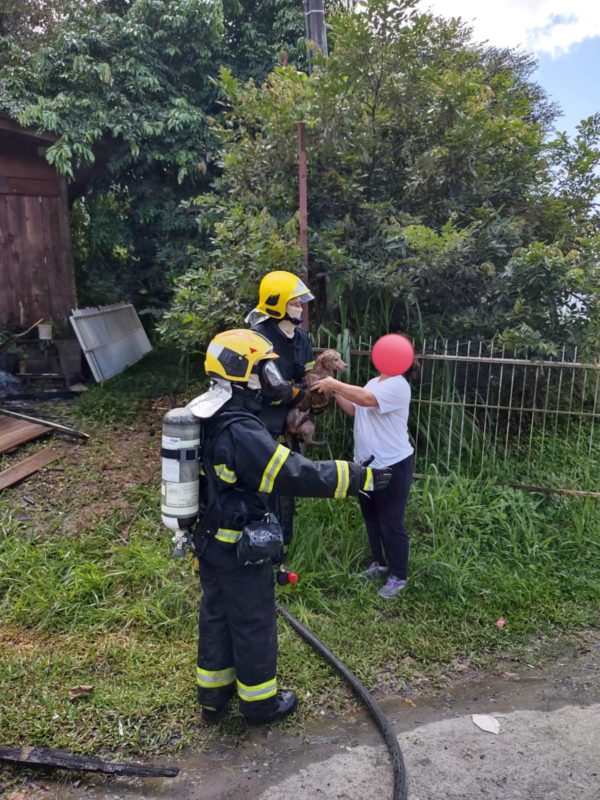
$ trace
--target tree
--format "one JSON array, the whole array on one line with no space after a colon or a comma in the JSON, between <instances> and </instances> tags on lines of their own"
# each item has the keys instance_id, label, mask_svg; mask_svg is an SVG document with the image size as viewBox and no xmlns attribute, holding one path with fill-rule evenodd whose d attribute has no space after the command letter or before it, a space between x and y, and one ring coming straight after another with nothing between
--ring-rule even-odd
<instances>
[{"instance_id":1,"label":"tree","mask_svg":"<svg viewBox=\"0 0 600 800\"><path fill-rule=\"evenodd\" d=\"M58 0L0 0L0 38L10 37L22 47L33 47L50 35L61 15L61 8L63 4Z\"/></svg>"},{"instance_id":2,"label":"tree","mask_svg":"<svg viewBox=\"0 0 600 800\"><path fill-rule=\"evenodd\" d=\"M201 244L194 212L185 208L185 201L206 189L218 170L219 139L213 119L221 110L215 83L220 63L227 63L247 77L255 70L262 75L273 66L288 34L296 42L301 20L294 1L276 0L228 2L225 17L221 5L200 0L66 0L61 4L30 0L10 0L28 8L45 7L48 33L23 47L27 25L5 30L3 67L0 71L1 107L21 123L54 133L59 137L46 156L69 181L70 199L74 206L74 239L78 265L80 302L112 302L126 297L141 305L160 303L166 299L167 279L189 267L188 246ZM252 27L253 13L258 15Z\"/></svg>"},{"instance_id":3,"label":"tree","mask_svg":"<svg viewBox=\"0 0 600 800\"><path fill-rule=\"evenodd\" d=\"M225 31L221 63L242 80L251 78L259 84L279 61L301 66L305 63L304 10L302 0L223 0L223 8Z\"/></svg>"},{"instance_id":4,"label":"tree","mask_svg":"<svg viewBox=\"0 0 600 800\"><path fill-rule=\"evenodd\" d=\"M309 160L309 193L311 277L318 294L319 319L330 320L341 306L355 331L376 335L390 327L421 335L459 339L500 335L510 342L552 351L566 338L586 342L591 349L599 343L598 272L595 259L598 243L593 204L599 190L597 121L585 122L574 142L551 136L556 111L530 77L535 63L529 55L475 44L465 25L418 12L414 0L371 0L360 13L342 12L330 18L334 53L308 77L289 66L275 68L262 86L240 83L228 70L221 71L221 89L231 109L222 133L226 140L223 177L214 183L213 207L227 205L250 218L267 213L283 231L294 217L297 201L296 124L306 120ZM239 224L240 238L223 241L219 227L213 228L213 243L223 262L236 263L245 225ZM207 337L216 321L213 314L196 334ZM262 261L277 269L276 252ZM193 284L192 272L186 278L188 291ZM209 200L202 207L206 219Z\"/></svg>"}]
</instances>

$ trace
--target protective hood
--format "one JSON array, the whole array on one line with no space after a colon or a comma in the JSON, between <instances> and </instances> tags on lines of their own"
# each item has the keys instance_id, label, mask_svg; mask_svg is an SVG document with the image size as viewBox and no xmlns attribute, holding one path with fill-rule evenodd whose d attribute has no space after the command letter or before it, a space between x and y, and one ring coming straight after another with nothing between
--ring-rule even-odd
<instances>
[{"instance_id":1,"label":"protective hood","mask_svg":"<svg viewBox=\"0 0 600 800\"><path fill-rule=\"evenodd\" d=\"M202 419L207 419L213 416L232 398L232 387L229 381L219 378L214 378L209 389L204 393L190 401L186 406L192 413L195 416Z\"/></svg>"}]
</instances>

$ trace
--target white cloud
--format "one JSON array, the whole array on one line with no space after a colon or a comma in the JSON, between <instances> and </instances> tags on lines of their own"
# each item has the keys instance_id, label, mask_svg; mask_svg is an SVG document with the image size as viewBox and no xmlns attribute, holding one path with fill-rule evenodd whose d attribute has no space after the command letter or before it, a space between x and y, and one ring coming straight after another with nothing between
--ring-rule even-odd
<instances>
[{"instance_id":1,"label":"white cloud","mask_svg":"<svg viewBox=\"0 0 600 800\"><path fill-rule=\"evenodd\" d=\"M500 46L519 46L529 51L558 57L568 52L572 46L588 38L600 36L600 3L596 0L423 0L421 7L425 10L428 6L432 12L447 17L460 17L473 28L475 38L480 41L487 40L492 44Z\"/></svg>"}]
</instances>

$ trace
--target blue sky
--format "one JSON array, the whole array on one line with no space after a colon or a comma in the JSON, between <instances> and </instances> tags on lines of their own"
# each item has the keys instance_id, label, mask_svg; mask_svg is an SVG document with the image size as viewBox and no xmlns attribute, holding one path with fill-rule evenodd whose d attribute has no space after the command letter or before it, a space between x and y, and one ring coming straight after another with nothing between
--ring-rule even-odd
<instances>
[{"instance_id":1,"label":"blue sky","mask_svg":"<svg viewBox=\"0 0 600 800\"><path fill-rule=\"evenodd\" d=\"M556 128L572 134L580 120L596 112L600 112L600 37L594 37L574 46L568 54L554 58L545 54L540 56L536 79L561 106L565 115L556 122Z\"/></svg>"},{"instance_id":2,"label":"blue sky","mask_svg":"<svg viewBox=\"0 0 600 800\"><path fill-rule=\"evenodd\" d=\"M422 0L421 7L445 17L460 17L472 27L475 39L500 46L520 47L535 54L539 61L538 69L533 77L563 109L563 115L556 123L557 128L573 135L577 124L583 118L600 111L600 2L596 0Z\"/></svg>"}]
</instances>

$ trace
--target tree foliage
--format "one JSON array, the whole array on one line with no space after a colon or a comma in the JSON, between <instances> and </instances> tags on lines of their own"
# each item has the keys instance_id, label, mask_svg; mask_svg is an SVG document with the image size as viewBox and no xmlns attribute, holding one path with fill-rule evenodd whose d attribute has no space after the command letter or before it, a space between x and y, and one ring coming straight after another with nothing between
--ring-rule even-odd
<instances>
[{"instance_id":1,"label":"tree foliage","mask_svg":"<svg viewBox=\"0 0 600 800\"><path fill-rule=\"evenodd\" d=\"M1 106L21 123L54 133L60 138L47 151L47 160L69 179L71 201L75 203L74 220L75 250L78 256L80 302L106 302L128 297L141 304L165 300L168 276L176 275L189 266L188 244L199 244L195 217L181 204L205 189L218 170L220 139L214 127L214 115L220 113L215 82L220 64L227 64L245 78L253 74L265 74L277 61L277 56L289 36L294 47L302 29L301 8L289 0L228 0L224 5L197 0L67 0L59 5L47 0L36 4L48 6L46 35L24 43L21 26L5 31L3 65L0 70ZM10 0L15 4L35 8L36 0Z\"/></svg>"},{"instance_id":2,"label":"tree foliage","mask_svg":"<svg viewBox=\"0 0 600 800\"><path fill-rule=\"evenodd\" d=\"M56 24L60 21L62 4L61 0L0 0L0 43L5 45L4 59L10 54L10 45L12 44L16 47L31 49L51 35Z\"/></svg>"},{"instance_id":3,"label":"tree foliage","mask_svg":"<svg viewBox=\"0 0 600 800\"><path fill-rule=\"evenodd\" d=\"M224 237L216 225L211 238L220 263L240 271L227 279L243 288L245 271L238 254L246 245L246 220L267 214L284 231L297 209L297 122L306 122L309 168L310 261L312 282L318 293L318 320L329 320L342 306L355 330L378 335L387 326L419 336L441 336L451 339L499 336L509 343L552 353L560 343L576 342L596 352L600 341L600 275L597 255L600 242L594 203L598 193L600 114L582 123L574 141L551 131L556 111L530 77L536 62L527 54L475 44L465 25L418 12L412 0L371 0L360 13L342 12L331 18L333 54L308 77L291 66L276 67L263 85L240 82L230 71L221 70L221 89L230 109L220 134L225 138L224 175L214 182L214 194L202 203L205 219L212 206L226 216L236 210L238 237ZM200 301L195 336L207 338L218 323L214 311L206 317ZM185 292L175 294L174 313L179 325L185 313ZM280 267L277 248L261 254L266 268ZM186 292L193 294L194 272L185 277ZM176 338L167 321L165 331Z\"/></svg>"}]
</instances>

